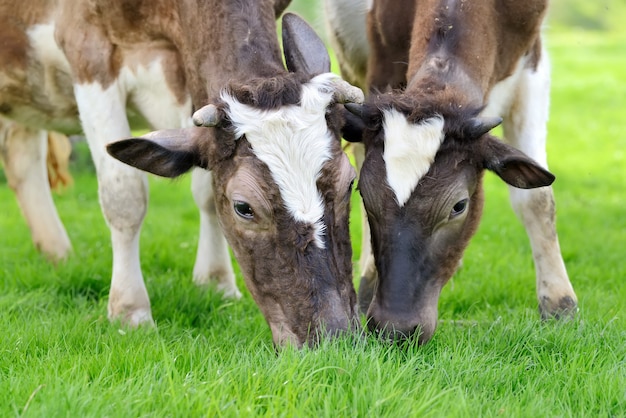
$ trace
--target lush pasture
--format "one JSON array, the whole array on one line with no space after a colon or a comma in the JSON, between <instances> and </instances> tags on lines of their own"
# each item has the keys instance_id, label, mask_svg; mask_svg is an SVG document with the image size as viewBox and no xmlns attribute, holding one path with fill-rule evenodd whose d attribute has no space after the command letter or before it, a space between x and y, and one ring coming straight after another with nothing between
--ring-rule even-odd
<instances>
[{"instance_id":1,"label":"lush pasture","mask_svg":"<svg viewBox=\"0 0 626 418\"><path fill-rule=\"evenodd\" d=\"M348 338L324 344L316 350L274 352L269 329L239 277L242 301L224 301L212 290L199 290L190 282L197 235L197 213L190 194L188 176L174 182L151 177L151 204L142 235L142 261L157 329L126 330L105 319L111 260L109 237L97 203L96 181L83 144L79 144L73 168L76 185L54 197L74 246L74 257L57 268L47 264L32 247L27 227L0 170L0 416L391 416L626 416L626 219L626 35L558 30L547 32L554 71L549 151L550 167L557 177L555 188L562 250L581 306L577 319L564 323L539 321L531 256L525 233L510 209L506 189L494 175L487 176L485 217L466 254L464 266L442 293L439 327L432 341L425 347L388 345L370 338ZM359 224L356 213L352 225L357 236Z\"/></svg>"}]
</instances>

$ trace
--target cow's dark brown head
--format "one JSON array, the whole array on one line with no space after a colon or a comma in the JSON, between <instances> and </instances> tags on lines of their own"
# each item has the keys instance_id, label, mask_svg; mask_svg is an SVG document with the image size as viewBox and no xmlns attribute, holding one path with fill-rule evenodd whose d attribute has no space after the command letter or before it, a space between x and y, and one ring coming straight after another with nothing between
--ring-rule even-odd
<instances>
[{"instance_id":1,"label":"cow's dark brown head","mask_svg":"<svg viewBox=\"0 0 626 418\"><path fill-rule=\"evenodd\" d=\"M508 184L521 188L532 188L550 185L555 177L518 150L503 143L488 133L501 119L478 118L478 109L434 108L427 101L423 103L398 93L371 97L365 106L347 106L358 116L349 127L352 140L361 136L367 150L358 185L370 224L372 245L379 280L367 313L370 328L392 338L404 338L420 332L419 340L422 344L431 338L436 328L438 299L442 288L454 273L471 238L477 229L483 206L482 177L485 169L492 171Z\"/></svg>"},{"instance_id":2,"label":"cow's dark brown head","mask_svg":"<svg viewBox=\"0 0 626 418\"><path fill-rule=\"evenodd\" d=\"M314 343L324 335L333 335L356 327L356 297L352 283L351 248L348 225L350 195L355 173L340 145L340 103L363 100L363 93L329 72L329 59L321 40L318 48L304 22L291 16L286 28L285 51L290 72L269 78L265 77L233 82L224 88L219 99L193 114L196 127L151 133L141 138L130 139L110 144L107 151L114 157L137 168L162 176L175 177L195 167L212 171L217 211L227 239L241 268L247 286L269 323L276 345Z\"/></svg>"}]
</instances>

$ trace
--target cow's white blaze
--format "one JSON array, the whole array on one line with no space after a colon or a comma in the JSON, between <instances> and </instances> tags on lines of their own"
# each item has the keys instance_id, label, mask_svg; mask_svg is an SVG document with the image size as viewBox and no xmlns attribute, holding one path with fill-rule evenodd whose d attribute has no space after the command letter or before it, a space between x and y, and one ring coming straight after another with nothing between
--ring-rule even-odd
<instances>
[{"instance_id":1,"label":"cow's white blaze","mask_svg":"<svg viewBox=\"0 0 626 418\"><path fill-rule=\"evenodd\" d=\"M323 166L331 157L331 142L336 140L328 130L325 117L325 112L332 99L335 83L339 77L329 73L316 76L303 86L300 105L290 105L274 110L263 110L242 104L226 93L221 96L228 105L227 113L235 129L236 138L240 138L245 135L257 157L267 165L274 180L277 184L288 211L298 221L313 225L315 229L315 243L320 249L324 247L323 235L326 227L323 221L324 205L316 183L320 175Z\"/></svg>"},{"instance_id":2,"label":"cow's white blaze","mask_svg":"<svg viewBox=\"0 0 626 418\"><path fill-rule=\"evenodd\" d=\"M436 116L425 120L418 124L409 123L403 114L394 109L383 111L384 121L383 125L385 136L385 147L383 158L385 162L387 174L387 181L394 193L400 207L404 206L413 191L422 177L427 173L444 138L443 128L444 122L442 117Z\"/></svg>"}]
</instances>

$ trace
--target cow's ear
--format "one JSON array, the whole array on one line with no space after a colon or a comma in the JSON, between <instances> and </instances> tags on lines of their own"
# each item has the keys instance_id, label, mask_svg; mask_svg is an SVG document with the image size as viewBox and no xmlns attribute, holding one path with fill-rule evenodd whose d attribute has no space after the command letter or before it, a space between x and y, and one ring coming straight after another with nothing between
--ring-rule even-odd
<instances>
[{"instance_id":1,"label":"cow's ear","mask_svg":"<svg viewBox=\"0 0 626 418\"><path fill-rule=\"evenodd\" d=\"M347 103L343 105L344 109L342 113L343 118L342 133L344 139L349 142L365 142L370 139L375 138L382 129L383 115L379 107L375 105L362 104L356 103Z\"/></svg>"},{"instance_id":2,"label":"cow's ear","mask_svg":"<svg viewBox=\"0 0 626 418\"><path fill-rule=\"evenodd\" d=\"M485 143L482 148L483 152L483 160L485 168L492 171L508 184L518 188L527 189L548 186L552 184L555 179L555 176L532 159L522 152L515 148L502 142L496 138L490 135L485 137Z\"/></svg>"},{"instance_id":3,"label":"cow's ear","mask_svg":"<svg viewBox=\"0 0 626 418\"><path fill-rule=\"evenodd\" d=\"M343 119L341 132L344 139L349 142L363 142L363 132L366 128L361 112L362 105L352 104L345 104L342 113ZM353 109L352 106L356 106Z\"/></svg>"},{"instance_id":4,"label":"cow's ear","mask_svg":"<svg viewBox=\"0 0 626 418\"><path fill-rule=\"evenodd\" d=\"M223 141L218 141L215 134L221 131L215 128L193 127L191 128L164 130L152 132L141 137L127 139L107 144L107 152L116 159L134 167L160 176L173 178L185 173L195 166L210 170L215 162L227 158L234 148L234 139Z\"/></svg>"},{"instance_id":5,"label":"cow's ear","mask_svg":"<svg viewBox=\"0 0 626 418\"><path fill-rule=\"evenodd\" d=\"M292 0L275 0L274 5L275 17L277 20L280 16L289 5L291 1Z\"/></svg>"},{"instance_id":6,"label":"cow's ear","mask_svg":"<svg viewBox=\"0 0 626 418\"><path fill-rule=\"evenodd\" d=\"M292 13L286 13L282 19L282 30L283 46L287 68L291 72L297 72L309 75L315 75L330 72L330 58L323 42L312 28L300 17Z\"/></svg>"}]
</instances>

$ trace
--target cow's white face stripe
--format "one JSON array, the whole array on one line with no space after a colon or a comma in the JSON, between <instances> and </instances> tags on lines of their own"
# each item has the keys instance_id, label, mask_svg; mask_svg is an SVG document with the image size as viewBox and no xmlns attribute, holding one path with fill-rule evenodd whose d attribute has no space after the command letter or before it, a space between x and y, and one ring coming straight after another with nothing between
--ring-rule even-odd
<instances>
[{"instance_id":1,"label":"cow's white face stripe","mask_svg":"<svg viewBox=\"0 0 626 418\"><path fill-rule=\"evenodd\" d=\"M420 180L428 171L444 138L443 128L444 122L442 117L436 116L425 120L418 124L409 123L403 114L394 109L383 111L383 124L385 139L385 147L383 158L385 162L387 174L387 181L394 193L400 207L404 206Z\"/></svg>"},{"instance_id":2,"label":"cow's white face stripe","mask_svg":"<svg viewBox=\"0 0 626 418\"><path fill-rule=\"evenodd\" d=\"M227 114L235 129L235 134L238 139L245 135L257 157L267 165L278 186L288 211L298 221L313 225L315 229L315 244L322 249L324 245L322 237L326 227L323 222L324 205L316 184L323 166L331 157L331 143L335 140L327 127L325 116L326 110L332 99L334 89L333 84L338 78L335 74L326 73L315 77L303 86L300 105L292 105L273 110L262 110L242 104L226 93L222 94L222 100L228 104Z\"/></svg>"}]
</instances>

